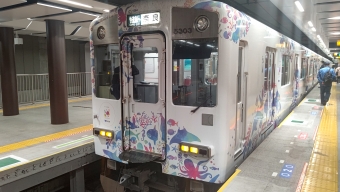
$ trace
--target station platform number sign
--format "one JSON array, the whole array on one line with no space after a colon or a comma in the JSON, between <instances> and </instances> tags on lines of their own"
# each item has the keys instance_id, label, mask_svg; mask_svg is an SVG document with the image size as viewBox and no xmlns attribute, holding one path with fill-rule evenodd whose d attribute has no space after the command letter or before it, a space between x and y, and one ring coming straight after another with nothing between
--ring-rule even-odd
<instances>
[{"instance_id":1,"label":"station platform number sign","mask_svg":"<svg viewBox=\"0 0 340 192\"><path fill-rule=\"evenodd\" d=\"M284 165L280 173L280 177L286 178L290 178L292 176L294 169L294 165L290 164L284 164Z\"/></svg>"}]
</instances>

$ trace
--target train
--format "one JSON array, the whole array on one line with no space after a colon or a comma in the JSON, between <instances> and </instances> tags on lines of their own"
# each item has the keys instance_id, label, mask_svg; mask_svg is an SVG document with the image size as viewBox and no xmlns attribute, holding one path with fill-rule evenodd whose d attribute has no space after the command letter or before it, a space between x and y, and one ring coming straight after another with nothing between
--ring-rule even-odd
<instances>
[{"instance_id":1,"label":"train","mask_svg":"<svg viewBox=\"0 0 340 192\"><path fill-rule=\"evenodd\" d=\"M225 3L216 1L196 0L149 0L134 3L118 7L92 21L90 28L90 39L93 117L93 129L95 153L107 159L106 166L111 170L110 174L102 175L121 190L140 191L216 191L234 173L236 169L249 155L283 120L317 83L317 73L322 61L331 61Z\"/></svg>"}]
</instances>

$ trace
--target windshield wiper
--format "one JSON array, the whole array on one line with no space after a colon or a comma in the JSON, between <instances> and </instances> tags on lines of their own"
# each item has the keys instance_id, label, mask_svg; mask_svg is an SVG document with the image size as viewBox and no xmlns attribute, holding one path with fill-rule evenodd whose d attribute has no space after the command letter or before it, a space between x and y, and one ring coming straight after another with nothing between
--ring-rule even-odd
<instances>
[{"instance_id":1,"label":"windshield wiper","mask_svg":"<svg viewBox=\"0 0 340 192\"><path fill-rule=\"evenodd\" d=\"M195 113L198 109L207 103L207 101L210 101L208 100L212 98L210 97L207 98L207 99L194 109L190 111L192 112L190 113Z\"/></svg>"}]
</instances>

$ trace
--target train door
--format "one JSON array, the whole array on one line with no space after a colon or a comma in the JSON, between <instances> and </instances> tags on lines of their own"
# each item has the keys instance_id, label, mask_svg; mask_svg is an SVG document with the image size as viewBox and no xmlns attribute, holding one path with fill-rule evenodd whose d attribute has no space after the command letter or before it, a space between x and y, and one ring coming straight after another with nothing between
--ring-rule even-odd
<instances>
[{"instance_id":1,"label":"train door","mask_svg":"<svg viewBox=\"0 0 340 192\"><path fill-rule=\"evenodd\" d=\"M121 41L122 53L122 91L122 112L124 140L124 150L120 156L121 159L133 163L141 163L165 159L166 126L165 117L165 38L160 34L157 33L153 34L147 34L124 36Z\"/></svg>"},{"instance_id":2,"label":"train door","mask_svg":"<svg viewBox=\"0 0 340 192\"><path fill-rule=\"evenodd\" d=\"M239 47L238 67L237 80L237 96L236 94L237 104L236 112L237 116L236 119L235 138L236 136L235 143L235 158L237 158L242 152L242 140L243 140L245 136L246 118L246 111L245 113L246 106L247 84L247 72L245 72L245 50L246 42L241 41Z\"/></svg>"}]
</instances>

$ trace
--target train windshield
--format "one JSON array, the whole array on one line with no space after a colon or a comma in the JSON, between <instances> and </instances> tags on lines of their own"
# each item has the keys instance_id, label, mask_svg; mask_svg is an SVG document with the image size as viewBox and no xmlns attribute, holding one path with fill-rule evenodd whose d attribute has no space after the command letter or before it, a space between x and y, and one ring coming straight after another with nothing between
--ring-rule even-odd
<instances>
[{"instance_id":1,"label":"train windshield","mask_svg":"<svg viewBox=\"0 0 340 192\"><path fill-rule=\"evenodd\" d=\"M173 103L176 105L192 106L211 107L216 106L217 94L217 81L218 59L218 38L208 38L206 39L173 40L173 47L172 80L173 78L172 87Z\"/></svg>"}]
</instances>

